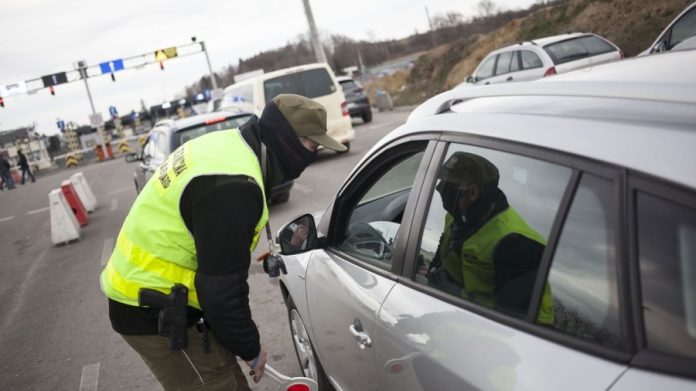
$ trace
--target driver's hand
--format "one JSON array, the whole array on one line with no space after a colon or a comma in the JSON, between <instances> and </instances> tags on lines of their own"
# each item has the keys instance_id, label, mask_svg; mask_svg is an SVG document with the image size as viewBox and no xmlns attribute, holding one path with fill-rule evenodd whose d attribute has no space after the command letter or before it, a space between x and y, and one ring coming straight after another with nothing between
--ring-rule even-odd
<instances>
[{"instance_id":1,"label":"driver's hand","mask_svg":"<svg viewBox=\"0 0 696 391\"><path fill-rule=\"evenodd\" d=\"M253 378L254 383L258 383L264 375L267 354L262 348L257 359L250 361L246 361L247 364L251 369L249 373Z\"/></svg>"}]
</instances>

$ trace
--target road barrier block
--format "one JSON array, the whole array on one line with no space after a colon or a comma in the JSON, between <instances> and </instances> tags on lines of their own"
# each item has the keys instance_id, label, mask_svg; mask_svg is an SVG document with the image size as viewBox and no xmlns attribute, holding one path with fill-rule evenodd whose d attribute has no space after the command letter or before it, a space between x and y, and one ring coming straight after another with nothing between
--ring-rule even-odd
<instances>
[{"instance_id":1,"label":"road barrier block","mask_svg":"<svg viewBox=\"0 0 696 391\"><path fill-rule=\"evenodd\" d=\"M119 142L119 144L118 148L120 153L132 153L133 151L129 144L127 140L123 139Z\"/></svg>"},{"instance_id":2,"label":"road barrier block","mask_svg":"<svg viewBox=\"0 0 696 391\"><path fill-rule=\"evenodd\" d=\"M83 172L79 172L71 175L70 180L79 198L82 202L85 208L88 213L92 213L96 208L97 204L96 199L87 182L82 173Z\"/></svg>"},{"instance_id":3,"label":"road barrier block","mask_svg":"<svg viewBox=\"0 0 696 391\"><path fill-rule=\"evenodd\" d=\"M70 154L65 157L65 167L77 166L79 164L80 160L78 156L74 154Z\"/></svg>"},{"instance_id":4,"label":"road barrier block","mask_svg":"<svg viewBox=\"0 0 696 391\"><path fill-rule=\"evenodd\" d=\"M64 180L61 185L61 189L66 199L68 204L72 210L80 226L84 226L88 224L88 219L87 212L77 193L72 185L71 180Z\"/></svg>"},{"instance_id":5,"label":"road barrier block","mask_svg":"<svg viewBox=\"0 0 696 391\"><path fill-rule=\"evenodd\" d=\"M49 194L50 219L51 223L51 237L53 245L64 244L74 240L79 240L80 236L80 226L61 189L54 189Z\"/></svg>"},{"instance_id":6,"label":"road barrier block","mask_svg":"<svg viewBox=\"0 0 696 391\"><path fill-rule=\"evenodd\" d=\"M138 137L138 142L141 147L143 147L147 141L148 139L148 134L143 134Z\"/></svg>"}]
</instances>

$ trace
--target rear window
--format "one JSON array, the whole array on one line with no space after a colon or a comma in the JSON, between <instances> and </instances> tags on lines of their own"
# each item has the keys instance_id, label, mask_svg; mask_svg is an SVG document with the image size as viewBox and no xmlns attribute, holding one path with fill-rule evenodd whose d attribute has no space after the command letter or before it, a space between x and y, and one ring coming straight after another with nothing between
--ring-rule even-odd
<instances>
[{"instance_id":1,"label":"rear window","mask_svg":"<svg viewBox=\"0 0 696 391\"><path fill-rule=\"evenodd\" d=\"M595 36L587 35L551 44L544 46L544 50L548 53L556 65L610 52L618 50L616 48L604 40Z\"/></svg>"},{"instance_id":2,"label":"rear window","mask_svg":"<svg viewBox=\"0 0 696 391\"><path fill-rule=\"evenodd\" d=\"M325 68L318 68L286 75L266 80L264 83L264 90L266 102L268 102L278 95L285 93L299 94L309 98L315 98L331 94L336 91L331 77Z\"/></svg>"},{"instance_id":3,"label":"rear window","mask_svg":"<svg viewBox=\"0 0 696 391\"><path fill-rule=\"evenodd\" d=\"M190 140L211 132L222 130L235 129L247 122L251 115L245 115L243 116L233 117L221 120L212 119L204 123L178 131L173 135L172 146L171 150L174 150L182 144Z\"/></svg>"},{"instance_id":4,"label":"rear window","mask_svg":"<svg viewBox=\"0 0 696 391\"><path fill-rule=\"evenodd\" d=\"M361 87L353 80L344 80L346 81L341 81L340 84L344 92L345 91L352 90L352 89Z\"/></svg>"}]
</instances>

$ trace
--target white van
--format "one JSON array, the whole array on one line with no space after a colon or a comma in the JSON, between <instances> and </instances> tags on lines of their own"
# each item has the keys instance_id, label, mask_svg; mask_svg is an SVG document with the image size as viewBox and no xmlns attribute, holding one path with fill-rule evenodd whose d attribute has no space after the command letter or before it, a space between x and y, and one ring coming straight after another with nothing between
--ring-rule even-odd
<instances>
[{"instance_id":1,"label":"white van","mask_svg":"<svg viewBox=\"0 0 696 391\"><path fill-rule=\"evenodd\" d=\"M283 93L291 93L305 96L314 100L323 105L327 111L327 120L328 134L350 149L350 143L355 137L355 132L352 126L346 100L344 95L331 68L326 63L315 63L282 69L264 74L232 84L224 89L221 106L221 110L232 108L237 108L260 115L266 104L276 96Z\"/></svg>"}]
</instances>

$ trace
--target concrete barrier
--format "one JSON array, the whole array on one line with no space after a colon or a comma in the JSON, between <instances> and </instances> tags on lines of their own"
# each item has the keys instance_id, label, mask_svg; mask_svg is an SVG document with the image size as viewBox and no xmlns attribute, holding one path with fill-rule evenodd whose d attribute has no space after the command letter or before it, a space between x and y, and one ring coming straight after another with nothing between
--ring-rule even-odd
<instances>
[{"instance_id":1,"label":"concrete barrier","mask_svg":"<svg viewBox=\"0 0 696 391\"><path fill-rule=\"evenodd\" d=\"M72 184L71 180L64 180L61 185L61 189L68 204L72 210L80 226L84 226L88 224L88 219L87 212Z\"/></svg>"},{"instance_id":2,"label":"concrete barrier","mask_svg":"<svg viewBox=\"0 0 696 391\"><path fill-rule=\"evenodd\" d=\"M80 226L76 218L63 193L62 189L54 189L49 194L49 201L51 228L51 236L53 245L63 244L80 239Z\"/></svg>"},{"instance_id":3,"label":"concrete barrier","mask_svg":"<svg viewBox=\"0 0 696 391\"><path fill-rule=\"evenodd\" d=\"M82 172L78 172L70 176L70 181L75 189L79 197L88 213L93 213L97 206L97 202L95 196L85 178Z\"/></svg>"}]
</instances>

